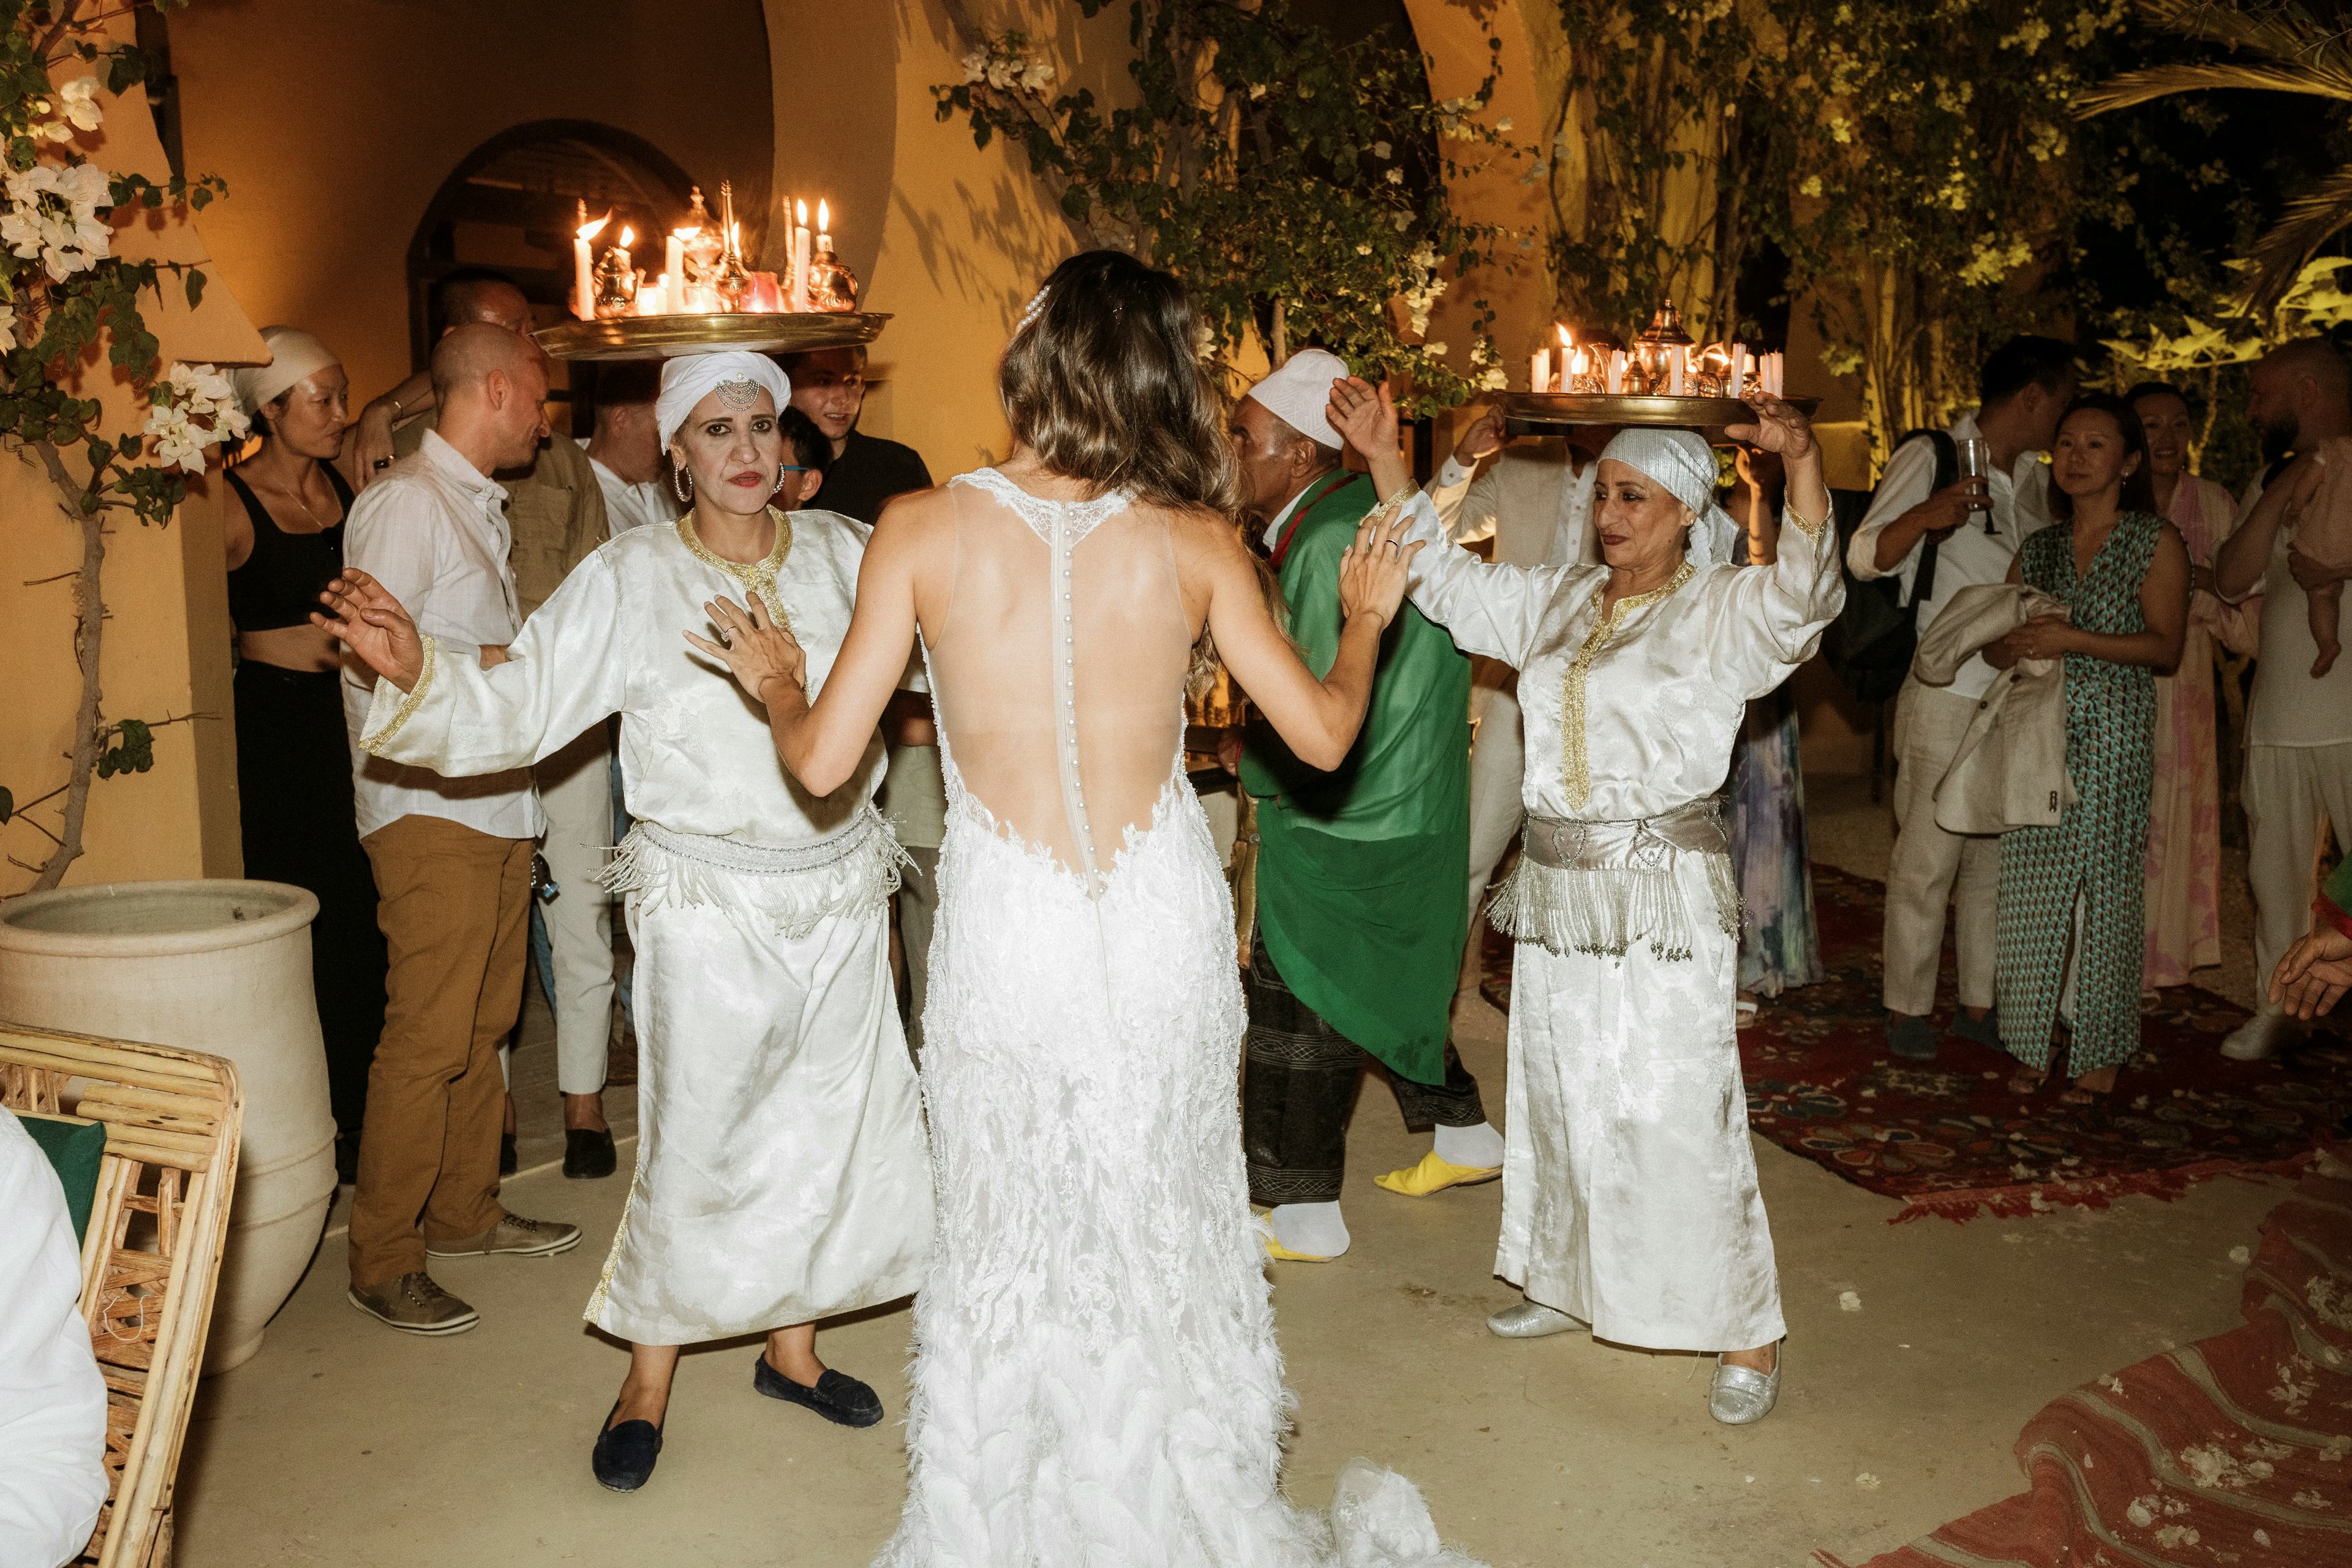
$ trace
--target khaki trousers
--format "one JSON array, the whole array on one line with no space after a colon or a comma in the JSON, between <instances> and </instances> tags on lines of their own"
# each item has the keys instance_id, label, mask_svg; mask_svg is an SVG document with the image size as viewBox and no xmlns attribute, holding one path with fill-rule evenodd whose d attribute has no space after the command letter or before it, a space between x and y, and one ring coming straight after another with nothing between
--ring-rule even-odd
<instances>
[{"instance_id":1,"label":"khaki trousers","mask_svg":"<svg viewBox=\"0 0 2352 1568\"><path fill-rule=\"evenodd\" d=\"M379 892L378 920L389 951L387 1021L372 1068L349 1235L349 1261L353 1286L371 1287L426 1268L425 1241L453 1241L481 1234L500 1220L498 1164L503 1100L497 1049L518 1016L525 963L532 841L494 837L442 818L412 814L363 838Z\"/></svg>"},{"instance_id":2,"label":"khaki trousers","mask_svg":"<svg viewBox=\"0 0 2352 1568\"><path fill-rule=\"evenodd\" d=\"M1995 1000L1996 913L2000 859L1999 837L1951 834L1935 822L1933 795L1950 765L1977 708L1974 700L1906 680L1897 699L1894 732L1897 768L1894 802L1897 827L1887 882L1884 946L1884 1000L1889 1012L1919 1017L1932 1014L1947 908L1956 904L1958 1002L1969 1007L1989 1007Z\"/></svg>"},{"instance_id":3,"label":"khaki trousers","mask_svg":"<svg viewBox=\"0 0 2352 1568\"><path fill-rule=\"evenodd\" d=\"M2287 948L2310 931L2319 835L2323 825L2332 823L2338 844L2352 842L2352 743L2301 747L2249 744L2242 792L2249 826L2249 879L2254 904L2254 985L2259 1011L2272 1012L2266 997L2270 977Z\"/></svg>"}]
</instances>

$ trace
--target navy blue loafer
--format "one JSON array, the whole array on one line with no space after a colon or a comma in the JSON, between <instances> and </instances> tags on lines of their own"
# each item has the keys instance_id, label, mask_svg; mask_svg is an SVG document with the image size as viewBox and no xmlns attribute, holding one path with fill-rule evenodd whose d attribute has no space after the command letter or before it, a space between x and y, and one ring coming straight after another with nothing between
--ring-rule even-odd
<instances>
[{"instance_id":1,"label":"navy blue loafer","mask_svg":"<svg viewBox=\"0 0 2352 1568\"><path fill-rule=\"evenodd\" d=\"M814 1387L801 1385L777 1372L765 1359L763 1351L755 1360L753 1385L758 1394L804 1406L835 1424L855 1427L869 1426L882 1421L885 1410L876 1392L865 1383L831 1368L823 1373Z\"/></svg>"},{"instance_id":2,"label":"navy blue loafer","mask_svg":"<svg viewBox=\"0 0 2352 1568\"><path fill-rule=\"evenodd\" d=\"M653 1473L663 1441L662 1427L640 1419L612 1425L612 1415L617 1413L617 1401L597 1437L591 1460L595 1479L607 1489L630 1493L643 1487Z\"/></svg>"}]
</instances>

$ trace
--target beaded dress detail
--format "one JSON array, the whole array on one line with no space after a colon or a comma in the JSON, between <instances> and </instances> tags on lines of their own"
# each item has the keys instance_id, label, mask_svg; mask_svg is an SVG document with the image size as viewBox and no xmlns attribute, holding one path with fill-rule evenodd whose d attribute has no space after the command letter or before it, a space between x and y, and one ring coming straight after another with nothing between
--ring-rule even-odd
<instances>
[{"instance_id":1,"label":"beaded dress detail","mask_svg":"<svg viewBox=\"0 0 2352 1568\"><path fill-rule=\"evenodd\" d=\"M945 606L923 623L949 800L921 1062L940 1215L931 1271L914 1306L917 1350L908 1409L909 1495L881 1568L963 1564L1012 1568L1434 1568L1465 1561L1443 1553L1415 1490L1388 1472L1351 1466L1332 1517L1290 1507L1278 1489L1287 1406L1263 1261L1248 1210L1234 1078L1244 1023L1227 892L1205 819L1182 772L1182 694L1192 646L1168 515L1118 493L1078 503L1038 499L992 469L951 480L955 551Z\"/></svg>"}]
</instances>

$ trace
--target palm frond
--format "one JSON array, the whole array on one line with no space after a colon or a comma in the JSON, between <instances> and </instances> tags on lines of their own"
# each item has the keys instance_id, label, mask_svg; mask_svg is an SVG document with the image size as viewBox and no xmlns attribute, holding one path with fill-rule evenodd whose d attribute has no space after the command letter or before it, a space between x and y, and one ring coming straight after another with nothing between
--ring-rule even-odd
<instances>
[{"instance_id":1,"label":"palm frond","mask_svg":"<svg viewBox=\"0 0 2352 1568\"><path fill-rule=\"evenodd\" d=\"M2252 249L2252 274L2248 291L2248 305L2258 315L2266 315L2298 279L2299 274L2322 244L2352 224L2352 165L2333 173L2289 202L2279 222L2263 235Z\"/></svg>"},{"instance_id":2,"label":"palm frond","mask_svg":"<svg viewBox=\"0 0 2352 1568\"><path fill-rule=\"evenodd\" d=\"M2230 47L2255 51L2283 62L2307 62L2327 67L2352 64L2352 50L2339 29L2321 24L2300 4L2263 4L2251 10L2240 0L2141 0L2140 12L2153 24L2178 34Z\"/></svg>"},{"instance_id":3,"label":"palm frond","mask_svg":"<svg viewBox=\"0 0 2352 1568\"><path fill-rule=\"evenodd\" d=\"M2073 111L2076 119L2086 119L2182 92L2219 89L2266 90L2352 101L2352 69L2321 68L2303 62L2292 65L2218 61L2166 65L2126 73L2084 90L2077 99Z\"/></svg>"}]
</instances>

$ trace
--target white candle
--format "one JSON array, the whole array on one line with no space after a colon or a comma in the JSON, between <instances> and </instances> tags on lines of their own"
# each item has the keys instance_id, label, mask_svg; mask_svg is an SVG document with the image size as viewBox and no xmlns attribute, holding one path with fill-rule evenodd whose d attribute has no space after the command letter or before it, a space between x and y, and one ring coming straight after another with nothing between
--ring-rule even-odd
<instances>
[{"instance_id":1,"label":"white candle","mask_svg":"<svg viewBox=\"0 0 2352 1568\"><path fill-rule=\"evenodd\" d=\"M792 250L791 286L788 309L803 312L809 310L808 275L812 258L811 233L808 227L808 211L804 200L794 203L796 219Z\"/></svg>"},{"instance_id":2,"label":"white candle","mask_svg":"<svg viewBox=\"0 0 2352 1568\"><path fill-rule=\"evenodd\" d=\"M1604 390L1611 395L1621 395L1624 388L1626 355L1622 349L1612 349L1604 372Z\"/></svg>"},{"instance_id":3,"label":"white candle","mask_svg":"<svg viewBox=\"0 0 2352 1568\"><path fill-rule=\"evenodd\" d=\"M590 243L610 220L610 213L592 225L583 225L576 231L574 247L575 280L574 313L580 320L593 320L594 315L593 266Z\"/></svg>"},{"instance_id":4,"label":"white candle","mask_svg":"<svg viewBox=\"0 0 2352 1568\"><path fill-rule=\"evenodd\" d=\"M640 289L637 303L637 313L641 316L653 316L672 313L669 300L671 273L665 272L647 281Z\"/></svg>"},{"instance_id":5,"label":"white candle","mask_svg":"<svg viewBox=\"0 0 2352 1568\"><path fill-rule=\"evenodd\" d=\"M1735 342L1731 346L1730 359L1727 373L1727 395L1735 399L1741 396L1746 376L1748 352L1744 343Z\"/></svg>"},{"instance_id":6,"label":"white candle","mask_svg":"<svg viewBox=\"0 0 2352 1568\"><path fill-rule=\"evenodd\" d=\"M1531 355L1529 387L1530 393L1542 394L1550 391L1550 354L1549 349L1538 349Z\"/></svg>"},{"instance_id":7,"label":"white candle","mask_svg":"<svg viewBox=\"0 0 2352 1568\"><path fill-rule=\"evenodd\" d=\"M667 279L683 280L685 276L684 247L686 241L699 231L690 227L673 229L665 243L664 275Z\"/></svg>"},{"instance_id":8,"label":"white candle","mask_svg":"<svg viewBox=\"0 0 2352 1568\"><path fill-rule=\"evenodd\" d=\"M830 233L829 210L826 201L820 199L817 226L819 233L818 243L819 247L829 251L833 249L833 241Z\"/></svg>"},{"instance_id":9,"label":"white candle","mask_svg":"<svg viewBox=\"0 0 2352 1568\"><path fill-rule=\"evenodd\" d=\"M1784 351L1775 351L1767 356L1769 377L1767 389L1770 395L1777 397L1783 395L1784 374Z\"/></svg>"},{"instance_id":10,"label":"white candle","mask_svg":"<svg viewBox=\"0 0 2352 1568\"><path fill-rule=\"evenodd\" d=\"M1685 395L1685 371L1689 350L1686 345L1675 345L1669 350L1668 363L1668 395L1677 398Z\"/></svg>"}]
</instances>

